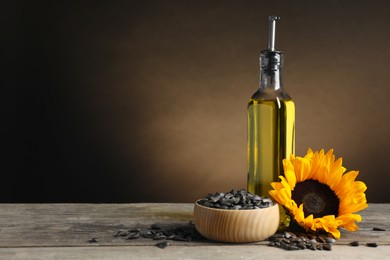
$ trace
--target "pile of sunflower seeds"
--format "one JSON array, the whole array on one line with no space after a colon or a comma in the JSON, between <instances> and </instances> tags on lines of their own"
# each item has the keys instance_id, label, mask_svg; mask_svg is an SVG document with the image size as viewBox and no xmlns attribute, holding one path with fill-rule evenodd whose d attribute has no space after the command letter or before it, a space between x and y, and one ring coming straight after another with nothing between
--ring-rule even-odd
<instances>
[{"instance_id":1,"label":"pile of sunflower seeds","mask_svg":"<svg viewBox=\"0 0 390 260\"><path fill-rule=\"evenodd\" d=\"M287 250L301 250L305 249L318 250L323 250L332 251L332 244L336 242L335 238L328 237L324 235L316 235L309 233L298 233L288 232L280 233L278 232L272 236L267 239L269 241L269 246L280 248ZM353 247L357 247L360 245L359 241L353 241L348 244ZM368 247L378 247L378 244L374 242L370 242L365 244ZM373 227L372 231L386 231L385 229L377 227Z\"/></svg>"},{"instance_id":2,"label":"pile of sunflower seeds","mask_svg":"<svg viewBox=\"0 0 390 260\"><path fill-rule=\"evenodd\" d=\"M214 194L209 194L203 198L197 201L198 204L207 207L220 209L239 210L243 210L258 209L270 207L274 205L273 201L269 198L256 195L246 191L245 189L238 190L238 191L234 189L226 193L218 192Z\"/></svg>"},{"instance_id":3,"label":"pile of sunflower seeds","mask_svg":"<svg viewBox=\"0 0 390 260\"><path fill-rule=\"evenodd\" d=\"M195 228L194 223L191 221L185 224L178 224L166 226L159 225L157 224L153 224L149 227L141 228L140 227L128 229L122 229L118 230L114 237L122 237L128 240L133 240L143 238L159 241L161 241L155 245L160 248L164 248L170 245L167 240L180 241L190 242L193 241L201 241L205 239L202 235L199 234Z\"/></svg>"},{"instance_id":4,"label":"pile of sunflower seeds","mask_svg":"<svg viewBox=\"0 0 390 260\"><path fill-rule=\"evenodd\" d=\"M332 244L337 241L333 238L327 237L323 235L303 234L295 234L291 232L286 232L282 233L277 233L267 239L270 241L269 246L280 248L287 250L302 250L306 249L315 250L321 250L332 251Z\"/></svg>"}]
</instances>

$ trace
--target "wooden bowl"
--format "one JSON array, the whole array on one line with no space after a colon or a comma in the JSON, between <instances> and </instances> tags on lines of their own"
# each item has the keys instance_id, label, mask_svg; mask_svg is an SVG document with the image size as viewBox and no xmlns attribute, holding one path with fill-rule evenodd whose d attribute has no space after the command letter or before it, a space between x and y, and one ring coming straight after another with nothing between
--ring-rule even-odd
<instances>
[{"instance_id":1,"label":"wooden bowl","mask_svg":"<svg viewBox=\"0 0 390 260\"><path fill-rule=\"evenodd\" d=\"M279 208L278 204L267 208L248 210L232 210L218 209L201 206L196 201L194 208L194 218L195 226L198 232L205 237L211 240L226 242L234 242L238 243L253 242L264 240L275 233L279 225Z\"/></svg>"}]
</instances>

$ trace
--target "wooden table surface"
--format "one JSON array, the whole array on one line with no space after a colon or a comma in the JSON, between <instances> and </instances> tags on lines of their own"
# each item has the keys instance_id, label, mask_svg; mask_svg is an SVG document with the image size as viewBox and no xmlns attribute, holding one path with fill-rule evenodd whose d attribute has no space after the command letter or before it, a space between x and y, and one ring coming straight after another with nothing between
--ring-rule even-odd
<instances>
[{"instance_id":1,"label":"wooden table surface","mask_svg":"<svg viewBox=\"0 0 390 260\"><path fill-rule=\"evenodd\" d=\"M162 250L155 246L156 240L142 238L134 240L129 240L115 236L118 230L149 226L156 223L165 226L185 224L192 220L193 212L193 204L179 204L143 203L141 204L0 204L0 259L171 259L311 259L390 259L390 204L369 204L368 208L361 212L363 220L358 231L354 232L342 232L341 238L334 244L331 251L312 251L307 249L298 251L287 251L269 246L267 241L245 244L236 244L220 243L209 241L197 242L169 241L170 245ZM368 242L376 242L379 246L375 248L364 246ZM362 244L358 247L353 247L348 244L356 240ZM373 227L383 228L387 231L372 231ZM91 238L96 238L97 242L90 242Z\"/></svg>"}]
</instances>

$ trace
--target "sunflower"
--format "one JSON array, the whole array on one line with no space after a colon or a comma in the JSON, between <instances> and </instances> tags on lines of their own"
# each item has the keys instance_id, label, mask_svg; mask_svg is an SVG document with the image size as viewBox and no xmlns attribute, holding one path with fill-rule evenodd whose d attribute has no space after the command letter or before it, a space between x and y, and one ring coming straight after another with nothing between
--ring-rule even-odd
<instances>
[{"instance_id":1,"label":"sunflower","mask_svg":"<svg viewBox=\"0 0 390 260\"><path fill-rule=\"evenodd\" d=\"M340 236L339 228L341 227L349 231L356 231L358 227L355 222L360 222L362 219L360 215L354 213L367 207L367 202L365 194L367 187L362 181L355 181L359 171L350 171L344 174L346 170L342 165L342 158L335 159L332 148L325 154L324 150L314 152L309 148L307 153L304 158L292 155L287 159L283 160L284 176L279 176L280 182L274 182L270 184L275 189L269 192L274 199L285 208L294 221L307 231L324 231L333 235L337 240Z\"/></svg>"}]
</instances>

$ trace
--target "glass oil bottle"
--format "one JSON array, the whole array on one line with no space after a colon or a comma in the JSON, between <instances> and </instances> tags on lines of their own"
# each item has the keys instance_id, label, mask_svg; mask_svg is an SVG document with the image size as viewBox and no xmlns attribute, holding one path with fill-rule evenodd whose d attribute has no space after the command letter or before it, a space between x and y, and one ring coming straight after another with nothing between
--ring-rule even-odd
<instances>
[{"instance_id":1,"label":"glass oil bottle","mask_svg":"<svg viewBox=\"0 0 390 260\"><path fill-rule=\"evenodd\" d=\"M260 82L258 90L254 93L250 99L247 107L248 125L248 139L247 148L248 170L247 188L249 192L263 196L270 197L269 192L272 188L270 184L272 182L278 181L278 176L283 174L283 159L288 158L295 153L295 106L293 101L284 89L282 79L283 52L275 49L275 33L276 21L280 18L275 16L269 16L269 24L268 49L261 51L260 59Z\"/></svg>"}]
</instances>

